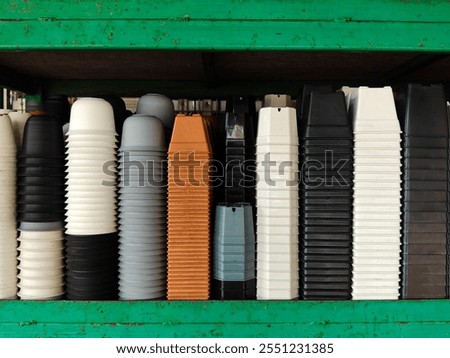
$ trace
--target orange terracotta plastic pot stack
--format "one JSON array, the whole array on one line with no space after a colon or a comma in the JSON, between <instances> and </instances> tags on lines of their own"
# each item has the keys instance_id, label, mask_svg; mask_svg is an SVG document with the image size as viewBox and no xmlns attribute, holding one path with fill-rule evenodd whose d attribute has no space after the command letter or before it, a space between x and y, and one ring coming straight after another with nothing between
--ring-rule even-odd
<instances>
[{"instance_id":1,"label":"orange terracotta plastic pot stack","mask_svg":"<svg viewBox=\"0 0 450 358\"><path fill-rule=\"evenodd\" d=\"M210 180L210 167L212 156L211 144L209 136L208 126L204 118L199 115L188 116L178 115L176 119L168 156L168 252L168 288L167 295L169 300L201 300L209 298L210 290L210 240L211 236L210 223L210 210L212 195Z\"/></svg>"}]
</instances>

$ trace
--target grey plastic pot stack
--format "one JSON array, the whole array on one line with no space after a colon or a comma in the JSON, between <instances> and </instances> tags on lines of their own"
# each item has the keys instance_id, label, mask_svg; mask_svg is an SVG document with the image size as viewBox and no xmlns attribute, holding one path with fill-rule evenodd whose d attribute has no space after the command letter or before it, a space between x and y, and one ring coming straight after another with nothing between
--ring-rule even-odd
<instances>
[{"instance_id":1,"label":"grey plastic pot stack","mask_svg":"<svg viewBox=\"0 0 450 358\"><path fill-rule=\"evenodd\" d=\"M123 300L140 300L159 299L166 296L167 214L167 170L166 166L167 150L163 124L159 118L147 115L136 114L126 119L123 128L121 146L119 152L119 169L120 173L119 196L119 244L119 298Z\"/></svg>"},{"instance_id":2,"label":"grey plastic pot stack","mask_svg":"<svg viewBox=\"0 0 450 358\"><path fill-rule=\"evenodd\" d=\"M242 300L256 298L256 286L255 263L256 256L252 206L247 203L237 203L235 204L219 204L216 208L216 216L213 246L214 257L212 290L213 298L229 300L230 299L235 299Z\"/></svg>"}]
</instances>

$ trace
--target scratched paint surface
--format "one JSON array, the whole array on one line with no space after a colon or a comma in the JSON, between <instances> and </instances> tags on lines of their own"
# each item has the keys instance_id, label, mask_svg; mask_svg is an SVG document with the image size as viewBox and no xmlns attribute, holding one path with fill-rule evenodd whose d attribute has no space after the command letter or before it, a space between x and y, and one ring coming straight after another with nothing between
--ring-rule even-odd
<instances>
[{"instance_id":1,"label":"scratched paint surface","mask_svg":"<svg viewBox=\"0 0 450 358\"><path fill-rule=\"evenodd\" d=\"M13 0L0 3L0 50L31 49L130 49L236 50L347 50L388 51L392 50L413 51L450 51L450 16L450 2L445 0L423 1L375 0L369 2L352 0L311 1L307 2L283 0L211 0L206 7L203 2L195 0L176 0L160 2L150 2L145 0L115 1L91 1L71 2L63 0Z\"/></svg>"},{"instance_id":2,"label":"scratched paint surface","mask_svg":"<svg viewBox=\"0 0 450 358\"><path fill-rule=\"evenodd\" d=\"M335 302L237 301L220 302L216 301L200 302L74 302L67 301L39 302L4 301L0 302L0 337L450 337L450 300L435 300L433 301Z\"/></svg>"}]
</instances>

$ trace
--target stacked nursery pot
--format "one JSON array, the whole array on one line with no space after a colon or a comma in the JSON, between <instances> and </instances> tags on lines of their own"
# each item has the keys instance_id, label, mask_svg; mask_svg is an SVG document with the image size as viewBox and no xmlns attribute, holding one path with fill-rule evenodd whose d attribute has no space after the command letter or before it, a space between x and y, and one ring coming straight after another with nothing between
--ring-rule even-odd
<instances>
[{"instance_id":1,"label":"stacked nursery pot","mask_svg":"<svg viewBox=\"0 0 450 358\"><path fill-rule=\"evenodd\" d=\"M167 152L163 125L158 118L146 115L133 115L126 120L123 127L121 147L119 151L120 188L119 225L120 234L119 239L120 244L119 249L119 298L125 300L159 299L166 296L167 224L167 195L166 180L167 170L166 166Z\"/></svg>"},{"instance_id":2,"label":"stacked nursery pot","mask_svg":"<svg viewBox=\"0 0 450 358\"><path fill-rule=\"evenodd\" d=\"M179 114L176 119L168 156L168 289L167 296L169 300L191 299L196 300L208 299L210 294L210 247L211 243L210 226L211 189L210 176L211 146L207 124L202 116L198 115L187 116Z\"/></svg>"},{"instance_id":3,"label":"stacked nursery pot","mask_svg":"<svg viewBox=\"0 0 450 358\"><path fill-rule=\"evenodd\" d=\"M93 98L81 98L73 104L70 117L70 127L66 141L67 155L67 198L66 203L67 217L66 221L67 245L66 249L67 259L67 278L66 283L67 295L68 299L87 300L116 299L118 292L117 272L118 268L118 236L116 230L116 173L117 169L116 154L117 144L113 111L109 103L101 99Z\"/></svg>"},{"instance_id":4,"label":"stacked nursery pot","mask_svg":"<svg viewBox=\"0 0 450 358\"><path fill-rule=\"evenodd\" d=\"M423 299L448 298L448 242L449 216L448 212L449 170L449 128L444 88L440 85L427 86L419 85L409 85L405 105L403 162L404 166L403 181L403 249L402 298L411 299Z\"/></svg>"},{"instance_id":5,"label":"stacked nursery pot","mask_svg":"<svg viewBox=\"0 0 450 358\"><path fill-rule=\"evenodd\" d=\"M347 96L350 102L349 106L353 124L354 140L354 186L353 209L353 249L352 298L356 300L363 299L398 299L400 290L401 214L401 132L394 101L393 93L391 87L377 88L361 87Z\"/></svg>"},{"instance_id":6,"label":"stacked nursery pot","mask_svg":"<svg viewBox=\"0 0 450 358\"><path fill-rule=\"evenodd\" d=\"M7 115L10 117L12 124L15 139L17 147L17 149L19 152L22 145L22 143L23 135L26 122L31 115L30 113L14 111L12 111Z\"/></svg>"},{"instance_id":7,"label":"stacked nursery pot","mask_svg":"<svg viewBox=\"0 0 450 358\"><path fill-rule=\"evenodd\" d=\"M0 114L0 181L2 184L0 188L0 233L1 237L0 246L0 299L11 299L16 298L17 290L17 242L16 219L16 146L11 121L8 115Z\"/></svg>"},{"instance_id":8,"label":"stacked nursery pot","mask_svg":"<svg viewBox=\"0 0 450 358\"><path fill-rule=\"evenodd\" d=\"M256 295L255 260L255 240L252 208L250 204L246 203L238 203L234 204L221 204L216 207L216 216L213 249L214 253L213 270L213 279L212 284L213 298L226 300L233 299L245 300L246 299L254 299Z\"/></svg>"},{"instance_id":9,"label":"stacked nursery pot","mask_svg":"<svg viewBox=\"0 0 450 358\"><path fill-rule=\"evenodd\" d=\"M301 217L302 229L300 242L301 252L301 279L300 296L304 299L323 299L334 300L351 298L351 285L352 219L353 150L352 130L347 114L345 98L342 92L324 94L313 92L304 99L301 146L303 175L301 186Z\"/></svg>"},{"instance_id":10,"label":"stacked nursery pot","mask_svg":"<svg viewBox=\"0 0 450 358\"><path fill-rule=\"evenodd\" d=\"M21 151L18 160L18 218L20 223L19 252L19 298L24 299L42 300L60 297L64 294L64 227L65 211L64 207L65 187L65 164L63 135L58 120L45 115L35 115L30 117L26 123Z\"/></svg>"},{"instance_id":11,"label":"stacked nursery pot","mask_svg":"<svg viewBox=\"0 0 450 358\"><path fill-rule=\"evenodd\" d=\"M296 111L289 107L264 107L259 112L259 118L256 145L256 170L258 177L256 192L257 220L257 299L294 299L298 297L298 236L299 232L298 183L298 141Z\"/></svg>"},{"instance_id":12,"label":"stacked nursery pot","mask_svg":"<svg viewBox=\"0 0 450 358\"><path fill-rule=\"evenodd\" d=\"M173 101L169 98L160 94L150 93L141 97L137 103L136 114L143 114L157 117L161 120L165 129L166 138L166 142L169 143L171 138L174 125L175 113Z\"/></svg>"},{"instance_id":13,"label":"stacked nursery pot","mask_svg":"<svg viewBox=\"0 0 450 358\"><path fill-rule=\"evenodd\" d=\"M251 203L254 203L254 177L248 168L254 161L254 139L252 107L255 104L245 97L233 97L230 107L231 111L226 113L223 123L222 138L224 152L223 161L225 171L225 186L224 197L225 203L218 204L216 208L215 229L213 247L214 255L213 268L213 297L220 299L254 299L256 294L255 257L256 252L254 231L253 208Z\"/></svg>"}]
</instances>

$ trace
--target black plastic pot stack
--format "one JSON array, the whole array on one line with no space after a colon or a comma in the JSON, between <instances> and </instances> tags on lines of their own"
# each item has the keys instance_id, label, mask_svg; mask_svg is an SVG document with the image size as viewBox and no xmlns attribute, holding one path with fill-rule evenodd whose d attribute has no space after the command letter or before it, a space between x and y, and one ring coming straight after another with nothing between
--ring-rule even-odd
<instances>
[{"instance_id":1,"label":"black plastic pot stack","mask_svg":"<svg viewBox=\"0 0 450 358\"><path fill-rule=\"evenodd\" d=\"M64 292L64 261L63 246L64 242L65 198L65 168L64 141L60 123L55 118L43 115L30 117L26 123L24 133L23 143L18 159L17 181L18 185L18 204L17 208L20 234L19 241L19 296L23 299L52 299L62 296Z\"/></svg>"},{"instance_id":2,"label":"black plastic pot stack","mask_svg":"<svg viewBox=\"0 0 450 358\"><path fill-rule=\"evenodd\" d=\"M403 218L403 233L402 298L413 299L448 298L448 240L449 218L448 211L449 169L449 129L445 96L443 87L439 85L428 86L416 85L409 85L404 108L404 129Z\"/></svg>"},{"instance_id":3,"label":"black plastic pot stack","mask_svg":"<svg viewBox=\"0 0 450 358\"><path fill-rule=\"evenodd\" d=\"M254 119L254 101L247 97L233 97L228 104L228 110L221 124L221 141L224 148L222 159L224 167L224 203L218 204L216 211L214 241L213 247L214 253L212 292L213 297L219 299L254 299L256 295L255 261L256 255L253 208L255 203L255 178L247 167L254 163L255 154Z\"/></svg>"},{"instance_id":4,"label":"black plastic pot stack","mask_svg":"<svg viewBox=\"0 0 450 358\"><path fill-rule=\"evenodd\" d=\"M324 94L314 92L305 98L301 135L301 161L303 165L300 205L301 214L300 251L300 297L305 300L316 299L351 299L351 284L352 216L353 152L352 132L347 113L345 99L342 92Z\"/></svg>"}]
</instances>

